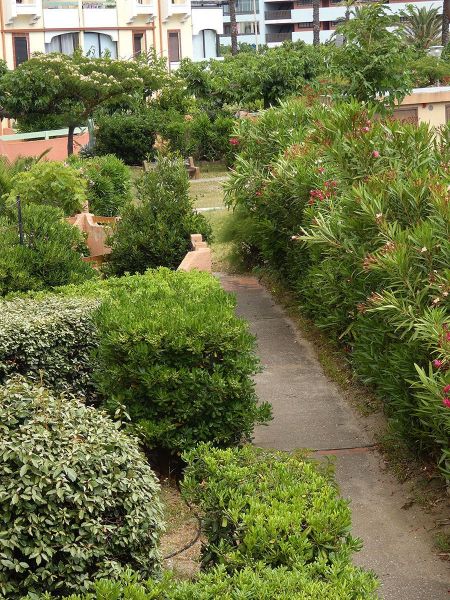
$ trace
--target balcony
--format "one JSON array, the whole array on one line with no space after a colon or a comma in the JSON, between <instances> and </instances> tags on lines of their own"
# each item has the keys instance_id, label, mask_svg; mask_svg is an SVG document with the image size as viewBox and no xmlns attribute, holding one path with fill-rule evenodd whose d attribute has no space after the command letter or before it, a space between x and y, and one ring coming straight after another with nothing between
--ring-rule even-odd
<instances>
[{"instance_id":1,"label":"balcony","mask_svg":"<svg viewBox=\"0 0 450 600\"><path fill-rule=\"evenodd\" d=\"M278 10L276 11L269 11L265 12L265 20L268 21L283 21L290 20L291 18L291 10Z\"/></svg>"},{"instance_id":2,"label":"balcony","mask_svg":"<svg viewBox=\"0 0 450 600\"><path fill-rule=\"evenodd\" d=\"M191 14L191 4L190 0L162 0L162 17L165 22L171 17L175 17L180 16L182 24L188 19Z\"/></svg>"},{"instance_id":3,"label":"balcony","mask_svg":"<svg viewBox=\"0 0 450 600\"><path fill-rule=\"evenodd\" d=\"M116 7L116 0L82 0L83 18L85 27L95 29L100 29L103 27L117 27L118 23Z\"/></svg>"},{"instance_id":4,"label":"balcony","mask_svg":"<svg viewBox=\"0 0 450 600\"><path fill-rule=\"evenodd\" d=\"M267 33L266 36L266 43L281 43L292 39L292 32L283 32L281 33Z\"/></svg>"},{"instance_id":5,"label":"balcony","mask_svg":"<svg viewBox=\"0 0 450 600\"><path fill-rule=\"evenodd\" d=\"M43 9L78 9L79 4L78 0L43 0Z\"/></svg>"},{"instance_id":6,"label":"balcony","mask_svg":"<svg viewBox=\"0 0 450 600\"><path fill-rule=\"evenodd\" d=\"M14 23L15 19L22 16L29 17L30 21L29 20L30 26L34 24L42 17L42 0L6 0L5 9L5 25L11 25Z\"/></svg>"},{"instance_id":7,"label":"balcony","mask_svg":"<svg viewBox=\"0 0 450 600\"><path fill-rule=\"evenodd\" d=\"M127 22L130 24L134 23L136 19L142 16L144 17L146 22L151 22L155 15L155 9L154 0L131 0L130 4L131 4L130 16Z\"/></svg>"}]
</instances>

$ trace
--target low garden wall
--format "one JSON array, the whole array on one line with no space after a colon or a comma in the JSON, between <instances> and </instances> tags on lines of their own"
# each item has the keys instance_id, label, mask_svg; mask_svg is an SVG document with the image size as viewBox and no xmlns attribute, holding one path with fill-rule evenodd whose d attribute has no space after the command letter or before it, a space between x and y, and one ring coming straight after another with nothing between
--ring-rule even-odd
<instances>
[{"instance_id":1,"label":"low garden wall","mask_svg":"<svg viewBox=\"0 0 450 600\"><path fill-rule=\"evenodd\" d=\"M49 160L65 160L67 157L67 136L63 136L50 139L11 139L4 139L0 138L0 154L6 157L10 163L19 157L30 157L39 156L48 150L45 158ZM89 134L86 132L74 136L74 153L77 154L81 148L89 142ZM7 137L9 138L14 136L2 136L3 138Z\"/></svg>"}]
</instances>

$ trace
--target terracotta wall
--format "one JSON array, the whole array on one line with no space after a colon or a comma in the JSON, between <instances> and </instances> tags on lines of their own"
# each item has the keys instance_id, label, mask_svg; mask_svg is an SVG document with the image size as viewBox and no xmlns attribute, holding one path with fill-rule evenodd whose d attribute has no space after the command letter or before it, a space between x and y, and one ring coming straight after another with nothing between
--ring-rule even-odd
<instances>
[{"instance_id":1,"label":"terracotta wall","mask_svg":"<svg viewBox=\"0 0 450 600\"><path fill-rule=\"evenodd\" d=\"M64 160L67 156L67 137L61 137L47 140L13 141L8 141L0 140L0 155L6 156L9 161L13 161L20 156L38 156L48 149L49 151L45 158L49 160ZM88 132L74 136L74 152L78 153L81 147L87 144L89 140L89 134Z\"/></svg>"}]
</instances>

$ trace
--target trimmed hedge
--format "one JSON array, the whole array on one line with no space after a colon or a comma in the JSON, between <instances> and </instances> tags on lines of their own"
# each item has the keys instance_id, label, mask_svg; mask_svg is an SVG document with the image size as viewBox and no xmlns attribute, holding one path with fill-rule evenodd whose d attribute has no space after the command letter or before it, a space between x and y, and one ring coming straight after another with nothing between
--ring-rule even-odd
<instances>
[{"instance_id":1,"label":"trimmed hedge","mask_svg":"<svg viewBox=\"0 0 450 600\"><path fill-rule=\"evenodd\" d=\"M200 441L210 441L221 446L232 445L251 435L255 423L268 421L270 412L267 404L258 406L252 376L258 369L258 361L254 352L255 343L244 321L235 316L235 299L222 290L218 281L209 274L197 272L173 272L167 269L160 269L136 280L137 286L117 290L101 306L96 317L99 340L96 377L98 388L114 411L118 405L125 405L133 421L138 424L149 446L162 448L176 453L192 447Z\"/></svg>"},{"instance_id":2,"label":"trimmed hedge","mask_svg":"<svg viewBox=\"0 0 450 600\"><path fill-rule=\"evenodd\" d=\"M20 600L26 593L55 592L59 595L87 589L93 578L113 576L122 568L133 568L146 578L159 572L160 556L157 547L159 535L162 528L162 511L158 497L159 485L134 439L129 437L103 413L75 399L64 396L54 396L43 388L33 386L21 379L15 379L0 389L0 513L2 524L0 535L0 596Z\"/></svg>"},{"instance_id":3,"label":"trimmed hedge","mask_svg":"<svg viewBox=\"0 0 450 600\"><path fill-rule=\"evenodd\" d=\"M250 447L222 450L203 444L183 456L188 462L182 491L201 511L206 539L203 550L204 565L209 568L193 581L179 582L166 572L161 581L142 581L137 574L125 572L117 579L96 581L94 593L82 596L72 596L70 600L124 600L130 598L145 600L236 600L241 597L250 600L376 600L378 583L373 574L351 564L351 553L359 548L359 542L350 535L350 513L347 502L339 497L329 472L302 457L279 452L269 452Z\"/></svg>"},{"instance_id":4,"label":"trimmed hedge","mask_svg":"<svg viewBox=\"0 0 450 600\"><path fill-rule=\"evenodd\" d=\"M35 381L41 381L46 385L56 390L82 394L92 398L95 392L92 380L92 350L98 346L98 338L92 318L92 312L98 305L98 301L92 298L70 298L43 294L41 299L37 300L22 298L1 302L0 307L0 383L4 383L7 378L15 374L25 375Z\"/></svg>"}]
</instances>

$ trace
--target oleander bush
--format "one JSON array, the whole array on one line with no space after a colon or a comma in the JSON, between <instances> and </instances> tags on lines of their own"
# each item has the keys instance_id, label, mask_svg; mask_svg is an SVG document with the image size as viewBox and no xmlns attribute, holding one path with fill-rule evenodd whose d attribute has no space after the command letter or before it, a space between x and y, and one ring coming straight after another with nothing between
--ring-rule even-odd
<instances>
[{"instance_id":1,"label":"oleander bush","mask_svg":"<svg viewBox=\"0 0 450 600\"><path fill-rule=\"evenodd\" d=\"M192 447L200 441L210 441L219 446L233 445L251 435L254 424L268 420L270 411L266 404L258 405L252 375L258 370L258 362L254 352L254 339L248 331L247 325L235 315L235 299L221 289L219 282L209 274L197 272L185 273L160 269L141 278L142 284L132 287L118 289L104 301L96 314L99 342L96 378L98 388L113 412L120 405L124 405L132 420L139 428L148 446L176 453Z\"/></svg>"},{"instance_id":2,"label":"oleander bush","mask_svg":"<svg viewBox=\"0 0 450 600\"><path fill-rule=\"evenodd\" d=\"M375 108L351 102L326 107L301 101L292 101L263 113L256 122L244 121L236 132L239 151L234 172L228 185L227 198L239 217L229 229L236 237L236 249L250 265L259 264L270 270L295 292L304 312L335 339L345 344L347 355L359 377L376 388L383 399L393 427L416 449L435 457L447 477L450 433L450 413L447 392L449 368L446 333L450 325L449 306L450 216L447 191L450 180L449 128L437 133L427 126L401 123L377 116ZM434 327L424 328L423 323L435 323Z\"/></svg>"},{"instance_id":3,"label":"oleander bush","mask_svg":"<svg viewBox=\"0 0 450 600\"><path fill-rule=\"evenodd\" d=\"M131 199L131 178L130 171L123 161L112 154L83 159L73 154L70 163L71 165L79 168L87 182L86 200L88 200L90 212L96 215L105 216L116 216Z\"/></svg>"},{"instance_id":4,"label":"oleander bush","mask_svg":"<svg viewBox=\"0 0 450 600\"><path fill-rule=\"evenodd\" d=\"M21 171L14 175L11 181L11 188L9 196L6 200L6 205L14 206L18 194L24 204L30 204L49 205L61 209L67 217L80 211L85 201L86 193L86 183L77 170L66 163L43 160L35 163L27 170Z\"/></svg>"},{"instance_id":5,"label":"oleander bush","mask_svg":"<svg viewBox=\"0 0 450 600\"><path fill-rule=\"evenodd\" d=\"M51 206L25 203L22 210L23 243L20 242L17 214L9 208L6 215L0 217L0 296L13 292L24 292L30 290L43 290L71 283L78 283L97 276L95 270L81 258L88 253L82 232L64 220L62 210Z\"/></svg>"},{"instance_id":6,"label":"oleander bush","mask_svg":"<svg viewBox=\"0 0 450 600\"><path fill-rule=\"evenodd\" d=\"M28 593L54 592L60 595L87 590L93 578L114 576L122 568L131 568L148 577L158 573L161 559L157 547L162 524L162 512L158 497L159 485L134 439L128 436L105 414L75 398L55 395L41 387L34 386L21 379L13 379L0 389L0 510L2 522L0 560L0 593L4 598L19 599Z\"/></svg>"},{"instance_id":7,"label":"oleander bush","mask_svg":"<svg viewBox=\"0 0 450 600\"><path fill-rule=\"evenodd\" d=\"M195 213L189 193L189 184L187 172L181 159L175 155L164 155L160 154L155 168L143 175L137 183L137 201L126 205L110 240L111 250L106 267L109 274L122 275L127 272L134 273L143 273L146 269L162 266L176 269L190 248L190 234L199 232L207 240L211 234L211 227L202 215Z\"/></svg>"},{"instance_id":8,"label":"oleander bush","mask_svg":"<svg viewBox=\"0 0 450 600\"><path fill-rule=\"evenodd\" d=\"M92 379L93 361L92 352L97 347L98 339L93 319L93 312L99 304L97 298L45 295L42 299L19 298L1 302L0 307L0 384L4 384L6 380L14 375L23 375L35 382L41 382L47 387L59 392L81 394L90 399L95 399L95 390Z\"/></svg>"}]
</instances>

